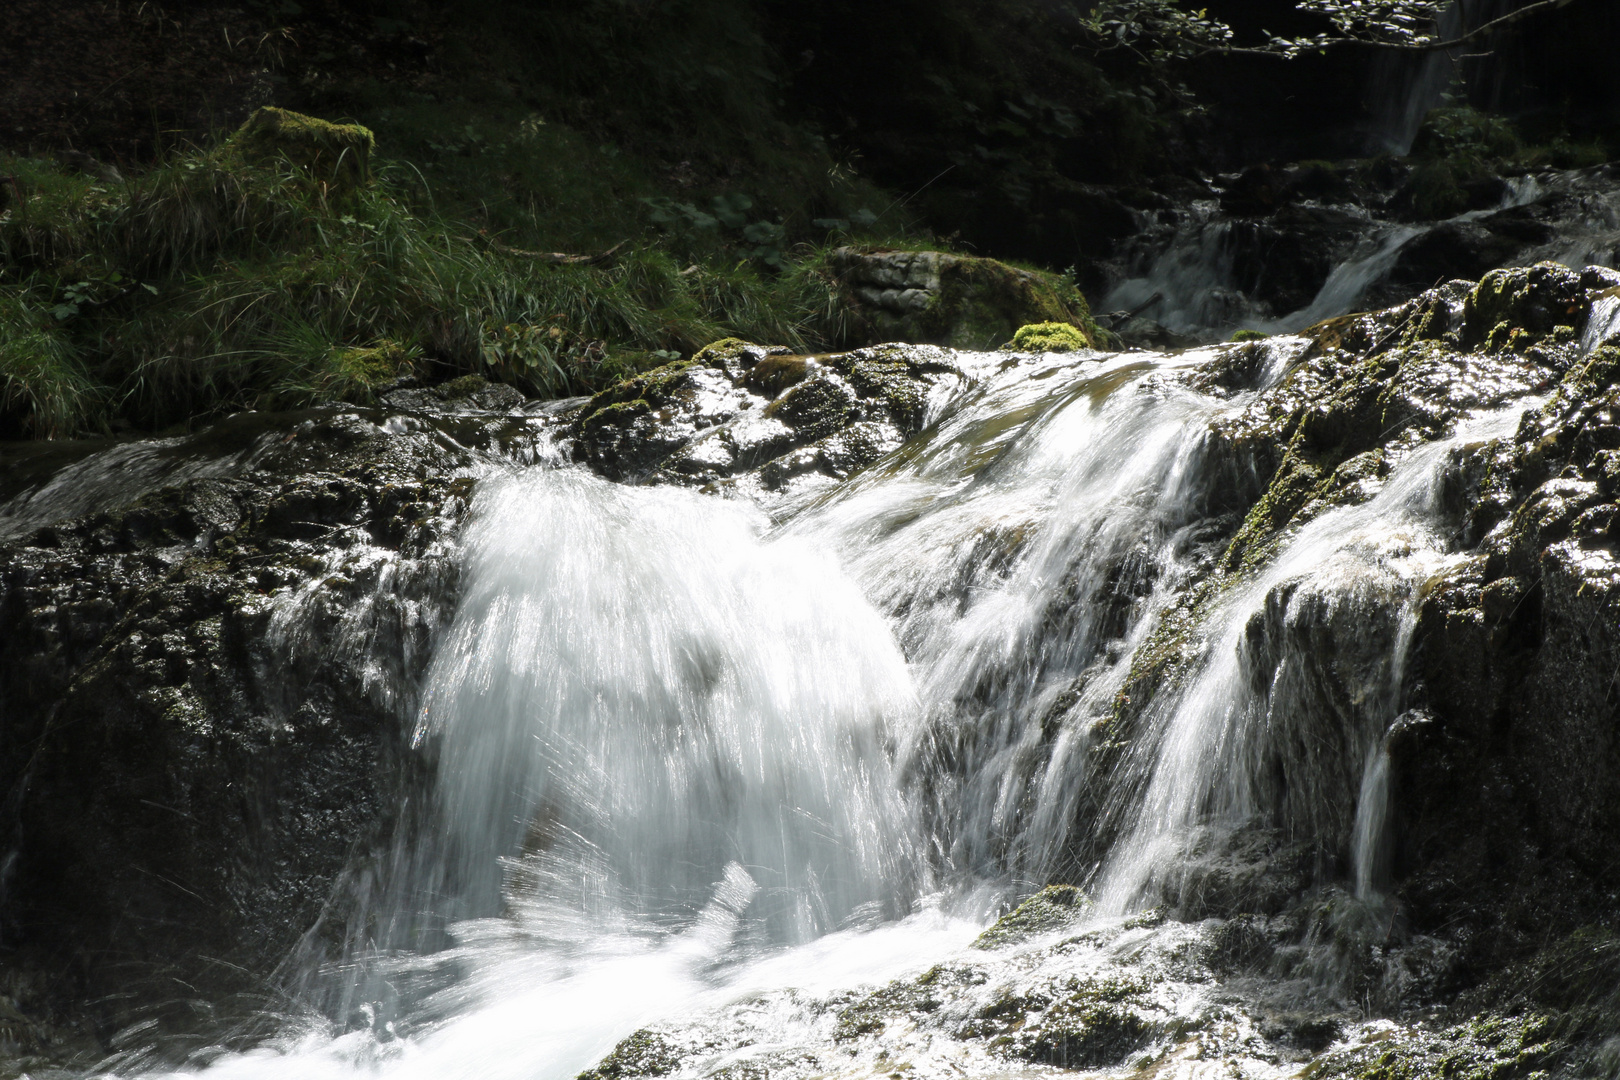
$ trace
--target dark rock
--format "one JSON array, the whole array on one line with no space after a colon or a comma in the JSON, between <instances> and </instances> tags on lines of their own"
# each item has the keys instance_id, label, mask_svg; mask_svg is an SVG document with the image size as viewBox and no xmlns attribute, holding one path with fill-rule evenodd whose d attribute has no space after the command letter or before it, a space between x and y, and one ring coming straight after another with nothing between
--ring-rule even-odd
<instances>
[{"instance_id":1,"label":"dark rock","mask_svg":"<svg viewBox=\"0 0 1620 1080\"><path fill-rule=\"evenodd\" d=\"M29 1011L83 1016L105 1034L136 1018L193 1021L172 987L221 1002L237 991L265 993L273 972L333 900L335 884L352 857L383 840L407 790L426 774L406 741L413 688L427 656L431 630L455 602L451 541L472 487L465 471L500 453L504 439L529 444L512 422L402 417L369 410L325 411L274 417L245 414L168 448L171 462L214 461L214 473L164 486L105 488L99 510L40 528L0 550L0 772L6 793L3 931L9 977L35 979ZM74 464L82 476L129 461L116 444Z\"/></svg>"},{"instance_id":2,"label":"dark rock","mask_svg":"<svg viewBox=\"0 0 1620 1080\"><path fill-rule=\"evenodd\" d=\"M1442 223L1427 231L1403 247L1390 275L1390 283L1396 287L1428 288L1451 278L1477 278L1512 258L1526 242L1498 232L1481 221L1460 220Z\"/></svg>"}]
</instances>

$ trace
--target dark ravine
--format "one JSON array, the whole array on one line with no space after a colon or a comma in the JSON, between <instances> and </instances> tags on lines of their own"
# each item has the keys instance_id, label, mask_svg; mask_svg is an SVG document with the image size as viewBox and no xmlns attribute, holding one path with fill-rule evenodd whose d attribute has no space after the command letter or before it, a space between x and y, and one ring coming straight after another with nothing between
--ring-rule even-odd
<instances>
[{"instance_id":1,"label":"dark ravine","mask_svg":"<svg viewBox=\"0 0 1620 1080\"><path fill-rule=\"evenodd\" d=\"M1131 655L1105 715L1089 718L1083 778L1061 857L1043 865L1042 892L984 939L985 959L954 960L908 981L816 997L833 1050L865 1053L897 1025L941 1033L991 1060L1095 1068L1140 1065L1143 1077L1190 1056L1190 1047L1333 1077L1598 1075L1620 1031L1620 865L1612 845L1620 825L1620 342L1605 338L1620 274L1542 264L1441 286L1390 310L1320 322L1300 338L1220 346L1157 378L1240 408L1211 421L1178 584L1137 557L1106 568L1122 613L1166 582L1164 613ZM434 748L410 742L424 670L459 597L459 535L477 484L565 453L607 479L749 500L782 515L928 448L948 398L1002 373L1108 362L1104 355L976 357L936 346L891 346L814 357L728 340L584 400L545 405L493 384L395 388L375 407L234 417L187 439L91 446L76 460L8 449L0 558L0 785L5 791L0 1010L19 1071L70 1059L77 1069L156 1036L130 1026L159 1020L165 1055L264 1038L262 1013L287 1009L304 973L365 937L358 881L419 822L404 809L431 787ZM1406 672L1387 734L1389 810L1376 902L1355 894L1361 761L1346 734L1374 713L1363 692L1399 636L1398 605L1282 583L1243 631L1254 678L1284 723L1251 764L1266 812L1155 876L1132 917L1101 927L1081 921L1149 779L1141 766L1161 704L1198 675L1214 618L1315 520L1371 501L1416 450L1452 436L1466 414L1532 401L1511 437L1453 446L1440 475L1438 525L1447 556L1418 589ZM747 1018L734 1007L636 1033L593 1069L600 1078L663 1075L747 1046ZM1088 666L1049 704L1026 771L1038 774L1099 670ZM940 731L935 780L967 780L992 734ZM962 588L985 588L1025 550L1027 532L1011 527ZM95 505L53 502L51 477L113 475ZM1000 688L987 680L953 702L961 716L985 716ZM1212 987L1220 1006L1189 1014L1185 988ZM1375 1016L1399 1020L1383 1042L1353 1035ZM762 1058L747 1075L795 1075L806 1066ZM1060 632L1076 593L1056 593L1048 628ZM1136 968L1095 959L1139 941ZM1044 937L1074 921L1076 938L1056 945ZM1121 613L1104 632L1126 651ZM1034 959L1005 959L1023 941Z\"/></svg>"}]
</instances>

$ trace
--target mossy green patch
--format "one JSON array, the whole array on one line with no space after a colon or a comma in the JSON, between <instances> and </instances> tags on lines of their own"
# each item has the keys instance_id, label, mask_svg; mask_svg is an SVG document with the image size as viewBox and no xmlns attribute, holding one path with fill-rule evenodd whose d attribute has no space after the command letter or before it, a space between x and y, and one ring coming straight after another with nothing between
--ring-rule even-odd
<instances>
[{"instance_id":1,"label":"mossy green patch","mask_svg":"<svg viewBox=\"0 0 1620 1080\"><path fill-rule=\"evenodd\" d=\"M680 1065L681 1055L679 1049L658 1032L643 1028L620 1041L608 1055L592 1068L579 1074L578 1080L630 1080L630 1078L663 1076L675 1070Z\"/></svg>"},{"instance_id":2,"label":"mossy green patch","mask_svg":"<svg viewBox=\"0 0 1620 1080\"><path fill-rule=\"evenodd\" d=\"M618 382L592 396L580 413L579 425L583 428L622 424L635 416L650 412L655 403L676 387L690 369L703 363L714 355L709 350L728 347L734 339L728 339L701 350L692 359L673 362ZM739 341L737 345L747 344Z\"/></svg>"},{"instance_id":3,"label":"mossy green patch","mask_svg":"<svg viewBox=\"0 0 1620 1080\"><path fill-rule=\"evenodd\" d=\"M1002 1046L1003 1051L1026 1059L1067 1068L1100 1068L1118 1064L1148 1043L1158 1026L1149 1016L1152 1006L1147 997L1148 983L1138 978L1096 978L1077 980L1067 987L1064 995L1049 1006L1033 1029L1012 1035Z\"/></svg>"},{"instance_id":4,"label":"mossy green patch","mask_svg":"<svg viewBox=\"0 0 1620 1080\"><path fill-rule=\"evenodd\" d=\"M1064 928L1078 920L1090 903L1079 889L1070 885L1050 885L1024 901L1013 911L1003 916L975 940L972 947L982 949L996 949Z\"/></svg>"},{"instance_id":5,"label":"mossy green patch","mask_svg":"<svg viewBox=\"0 0 1620 1080\"><path fill-rule=\"evenodd\" d=\"M1418 1030L1396 1031L1377 1041L1322 1056L1300 1073L1303 1080L1428 1080L1437 1076L1450 1080L1517 1080L1549 1075L1545 1070L1554 1065L1564 1050L1555 1020L1541 1013L1516 1016L1483 1015L1433 1034Z\"/></svg>"},{"instance_id":6,"label":"mossy green patch","mask_svg":"<svg viewBox=\"0 0 1620 1080\"><path fill-rule=\"evenodd\" d=\"M933 332L930 340L961 349L991 349L1011 338L1018 328L1027 324L1069 324L1079 331L1088 345L1094 341L1094 324L1083 296L1067 280L989 259L956 257L941 262L939 300L921 319Z\"/></svg>"},{"instance_id":7,"label":"mossy green patch","mask_svg":"<svg viewBox=\"0 0 1620 1080\"><path fill-rule=\"evenodd\" d=\"M1091 343L1079 328L1067 322L1046 322L1023 325L1015 332L1009 348L1024 351L1049 352L1068 352L1091 347Z\"/></svg>"},{"instance_id":8,"label":"mossy green patch","mask_svg":"<svg viewBox=\"0 0 1620 1080\"><path fill-rule=\"evenodd\" d=\"M369 179L375 139L370 129L358 124L337 123L275 107L261 107L221 146L221 154L254 165L272 165L283 160L308 173L312 178L337 190L348 190L363 184Z\"/></svg>"}]
</instances>

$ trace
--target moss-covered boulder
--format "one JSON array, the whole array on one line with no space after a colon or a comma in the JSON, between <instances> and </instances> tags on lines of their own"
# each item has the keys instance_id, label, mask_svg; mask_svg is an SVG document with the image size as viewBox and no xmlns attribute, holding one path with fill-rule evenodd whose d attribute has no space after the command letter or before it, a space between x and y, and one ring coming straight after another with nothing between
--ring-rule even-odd
<instances>
[{"instance_id":1,"label":"moss-covered boulder","mask_svg":"<svg viewBox=\"0 0 1620 1080\"><path fill-rule=\"evenodd\" d=\"M987 259L934 251L861 251L847 247L834 253L832 261L853 316L854 342L902 342L941 345L961 349L990 350L1008 341L1020 327L1032 324L1061 324L1074 328L1088 347L1096 344L1096 328L1085 299L1068 279Z\"/></svg>"},{"instance_id":2,"label":"moss-covered boulder","mask_svg":"<svg viewBox=\"0 0 1620 1080\"><path fill-rule=\"evenodd\" d=\"M1070 885L1051 885L1025 900L1013 911L1003 916L975 940L974 948L993 949L1023 942L1031 938L1051 933L1076 923L1090 906L1090 902L1078 888Z\"/></svg>"},{"instance_id":3,"label":"moss-covered boulder","mask_svg":"<svg viewBox=\"0 0 1620 1080\"><path fill-rule=\"evenodd\" d=\"M348 190L365 183L370 178L370 157L375 145L373 133L362 125L336 123L275 107L261 107L224 143L224 153L250 164L265 165L287 162L307 172L317 181L338 190Z\"/></svg>"}]
</instances>

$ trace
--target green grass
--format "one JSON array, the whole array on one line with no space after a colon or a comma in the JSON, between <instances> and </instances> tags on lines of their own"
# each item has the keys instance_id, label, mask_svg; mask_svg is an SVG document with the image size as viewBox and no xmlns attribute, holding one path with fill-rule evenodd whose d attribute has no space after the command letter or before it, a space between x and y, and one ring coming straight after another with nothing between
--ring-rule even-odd
<instances>
[{"instance_id":1,"label":"green grass","mask_svg":"<svg viewBox=\"0 0 1620 1080\"><path fill-rule=\"evenodd\" d=\"M504 202L469 205L479 186L431 157L425 165L381 162L373 183L338 196L293 165L254 166L221 151L184 153L126 184L101 184L26 158L1 161L25 196L0 222L0 379L0 434L58 436L124 424L155 430L242 408L293 407L337 399L365 402L377 387L407 373L442 379L476 372L544 397L592 391L617 378L730 334L804 348L837 343L845 331L836 283L826 265L831 240L790 244L787 228L759 229L736 197L715 196L731 220L662 220L630 167L586 154L557 165L574 134L562 130L500 151L502 166L479 183L507 191ZM597 264L555 264L534 251L602 248L629 240L613 259ZM537 171L514 183L501 179L519 157ZM431 174L452 174L441 188Z\"/></svg>"}]
</instances>

